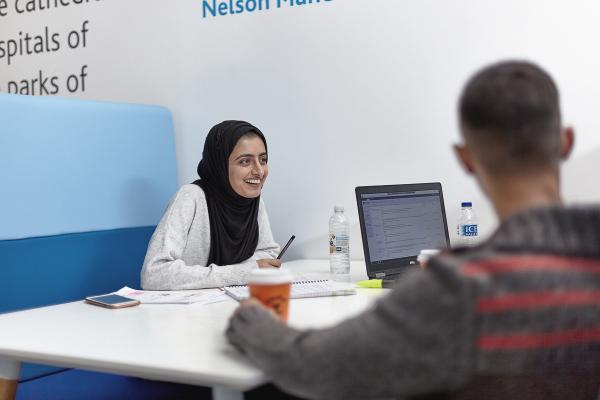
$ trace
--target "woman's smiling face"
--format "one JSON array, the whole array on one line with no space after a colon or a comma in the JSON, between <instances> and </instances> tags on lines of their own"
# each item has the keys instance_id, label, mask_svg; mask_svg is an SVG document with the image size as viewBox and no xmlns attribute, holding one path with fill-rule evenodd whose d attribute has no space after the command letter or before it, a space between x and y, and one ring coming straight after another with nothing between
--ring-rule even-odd
<instances>
[{"instance_id":1,"label":"woman's smiling face","mask_svg":"<svg viewBox=\"0 0 600 400\"><path fill-rule=\"evenodd\" d=\"M262 188L268 175L268 159L264 143L258 135L249 134L240 138L229 157L229 181L232 188L238 195L247 198L255 198L260 196Z\"/></svg>"}]
</instances>

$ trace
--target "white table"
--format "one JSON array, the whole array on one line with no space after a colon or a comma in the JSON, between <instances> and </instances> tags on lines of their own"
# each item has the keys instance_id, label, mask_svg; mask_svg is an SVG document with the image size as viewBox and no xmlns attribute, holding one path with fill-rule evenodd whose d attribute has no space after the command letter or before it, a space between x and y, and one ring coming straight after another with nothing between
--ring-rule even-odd
<instances>
[{"instance_id":1,"label":"white table","mask_svg":"<svg viewBox=\"0 0 600 400\"><path fill-rule=\"evenodd\" d=\"M237 301L229 300L224 302L208 305L143 305L126 309L112 310L88 305L81 301L0 315L0 400L13 397L21 362L31 362L119 374L149 379L213 387L214 399L242 399L243 392L266 382L267 378L227 343L224 334L228 319L237 306ZM357 295L292 300L290 306L289 325L296 327L322 327L334 324L366 309L384 291L375 289L359 289ZM328 278L328 260L297 260L283 265L294 273L307 277ZM351 281L366 279L364 262L352 262Z\"/></svg>"}]
</instances>

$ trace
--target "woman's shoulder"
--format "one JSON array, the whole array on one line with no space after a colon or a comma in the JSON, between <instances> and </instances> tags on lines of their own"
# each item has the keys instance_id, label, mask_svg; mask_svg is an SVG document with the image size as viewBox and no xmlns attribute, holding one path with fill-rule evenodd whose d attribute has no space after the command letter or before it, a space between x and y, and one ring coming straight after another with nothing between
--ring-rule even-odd
<instances>
[{"instance_id":1,"label":"woman's shoulder","mask_svg":"<svg viewBox=\"0 0 600 400\"><path fill-rule=\"evenodd\" d=\"M198 185L191 183L187 183L189 184L185 184L180 187L177 193L181 193L186 195L200 197L205 198L205 195L203 189Z\"/></svg>"},{"instance_id":2,"label":"woman's shoulder","mask_svg":"<svg viewBox=\"0 0 600 400\"><path fill-rule=\"evenodd\" d=\"M263 196L261 196L259 202L259 209L265 210L266 207L265 202Z\"/></svg>"},{"instance_id":3,"label":"woman's shoulder","mask_svg":"<svg viewBox=\"0 0 600 400\"><path fill-rule=\"evenodd\" d=\"M175 194L172 199L172 203L185 203L187 204L192 203L206 207L206 199L205 194L203 190L200 186L193 184L183 184Z\"/></svg>"},{"instance_id":4,"label":"woman's shoulder","mask_svg":"<svg viewBox=\"0 0 600 400\"><path fill-rule=\"evenodd\" d=\"M267 213L267 211L265 203L262 196L260 197L259 206L259 211L258 213L260 218L264 217Z\"/></svg>"}]
</instances>

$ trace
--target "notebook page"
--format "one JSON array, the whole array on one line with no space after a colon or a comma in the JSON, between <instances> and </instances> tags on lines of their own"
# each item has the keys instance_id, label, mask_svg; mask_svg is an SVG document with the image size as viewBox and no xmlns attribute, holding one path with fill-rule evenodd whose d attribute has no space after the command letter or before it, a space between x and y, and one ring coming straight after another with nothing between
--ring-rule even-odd
<instances>
[{"instance_id":1,"label":"notebook page","mask_svg":"<svg viewBox=\"0 0 600 400\"><path fill-rule=\"evenodd\" d=\"M336 282L329 280L321 280L315 281L297 282L292 285L291 298L300 298L313 297L328 296L349 295L357 293L352 284Z\"/></svg>"},{"instance_id":2,"label":"notebook page","mask_svg":"<svg viewBox=\"0 0 600 400\"><path fill-rule=\"evenodd\" d=\"M318 297L327 296L350 295L357 293L352 284L332 281L330 280L316 280L314 281L297 281L292 283L291 294L290 298L297 298ZM249 297L248 286L230 286L223 289L231 296L237 300L245 299Z\"/></svg>"}]
</instances>

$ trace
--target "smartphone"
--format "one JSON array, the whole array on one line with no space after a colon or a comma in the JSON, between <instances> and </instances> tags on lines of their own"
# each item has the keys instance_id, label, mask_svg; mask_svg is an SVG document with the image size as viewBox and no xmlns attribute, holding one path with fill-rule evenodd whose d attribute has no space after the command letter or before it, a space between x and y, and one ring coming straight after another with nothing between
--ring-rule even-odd
<instances>
[{"instance_id":1,"label":"smartphone","mask_svg":"<svg viewBox=\"0 0 600 400\"><path fill-rule=\"evenodd\" d=\"M87 303L107 308L115 309L120 308L131 307L140 304L140 301L133 299L114 294L105 295L88 297L85 300Z\"/></svg>"}]
</instances>

